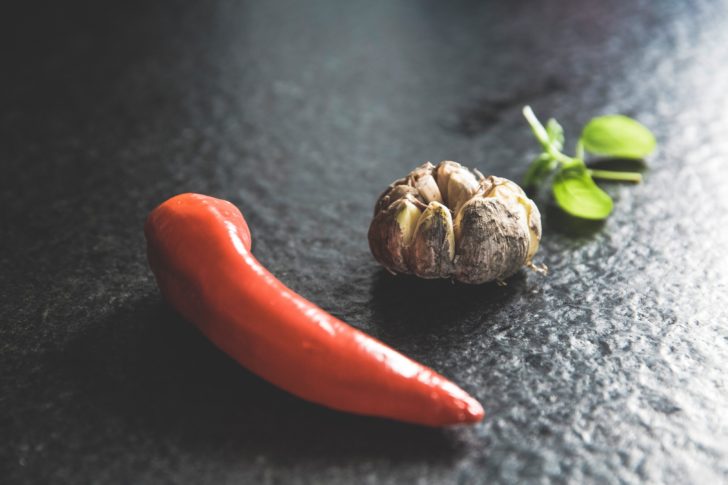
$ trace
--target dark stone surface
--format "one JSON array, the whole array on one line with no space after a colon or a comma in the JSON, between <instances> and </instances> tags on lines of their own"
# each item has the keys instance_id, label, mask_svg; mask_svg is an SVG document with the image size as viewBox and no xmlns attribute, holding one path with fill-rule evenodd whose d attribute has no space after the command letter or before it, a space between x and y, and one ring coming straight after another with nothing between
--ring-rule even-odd
<instances>
[{"instance_id":1,"label":"dark stone surface","mask_svg":"<svg viewBox=\"0 0 728 485\"><path fill-rule=\"evenodd\" d=\"M728 122L728 2L572 1L557 2L267 2L91 3L3 9L0 94L0 483L348 483L611 482L716 483L728 481L728 354L726 261ZM228 199L241 206L253 231L255 255L288 285L328 310L452 378L484 403L487 420L472 428L433 430L337 413L294 399L238 367L162 304L144 257L143 218L157 203L181 191L197 191ZM647 165L644 185L606 185L616 201L614 215L602 226L568 221L542 199L545 235L539 258L552 268L548 278L524 272L504 286L468 287L389 276L371 260L365 236L374 200L386 184L424 160L455 159L487 172L518 179L536 148L519 111L525 102L541 115L558 117L571 137L593 115L618 111L635 116L654 129L662 147Z\"/></svg>"}]
</instances>

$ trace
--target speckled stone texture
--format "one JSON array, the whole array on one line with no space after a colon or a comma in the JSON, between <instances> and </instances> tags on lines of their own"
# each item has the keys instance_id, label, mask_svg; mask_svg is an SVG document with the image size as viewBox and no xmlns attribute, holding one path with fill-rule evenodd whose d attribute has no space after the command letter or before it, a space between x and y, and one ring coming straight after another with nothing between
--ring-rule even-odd
<instances>
[{"instance_id":1,"label":"speckled stone texture","mask_svg":"<svg viewBox=\"0 0 728 485\"><path fill-rule=\"evenodd\" d=\"M0 483L21 483L595 483L719 483L728 481L728 263L722 250L728 235L728 2L570 1L556 2L117 2L57 3L2 9L0 110ZM144 257L143 220L156 204L182 191L198 191L231 200L244 211L253 233L255 255L288 285L326 309L450 377L483 402L488 416L478 427L435 430L336 413L293 398L245 371L216 349L162 302ZM487 172L518 180L537 148L519 110L529 102L540 116L562 120L571 145L581 125L594 115L619 112L635 116L656 131L661 150L649 160L644 185L604 185L616 201L614 214L605 224L586 224L563 217L544 197L537 199L544 215L544 241L537 260L551 267L548 277L522 271L505 286L470 287L388 275L369 256L366 235L374 201L385 185L425 160L453 159Z\"/></svg>"}]
</instances>

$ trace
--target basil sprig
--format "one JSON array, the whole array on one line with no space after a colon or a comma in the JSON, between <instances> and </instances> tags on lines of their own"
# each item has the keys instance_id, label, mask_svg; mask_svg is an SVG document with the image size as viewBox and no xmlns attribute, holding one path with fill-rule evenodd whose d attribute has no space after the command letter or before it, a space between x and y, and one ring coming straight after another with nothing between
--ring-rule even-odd
<instances>
[{"instance_id":1,"label":"basil sprig","mask_svg":"<svg viewBox=\"0 0 728 485\"><path fill-rule=\"evenodd\" d=\"M576 155L568 156L562 152L564 145L564 132L560 124L554 119L549 119L545 126L539 121L530 107L526 106L522 111L543 151L530 165L523 181L527 187L539 186L550 178L554 199L563 210L574 216L586 219L597 220L605 219L612 212L613 204L612 198L594 182L594 178L607 180L639 183L642 179L641 173L635 172L589 169L585 163L585 156L587 152L595 155L623 159L643 159L655 150L656 144L654 136L645 126L630 118L622 115L611 115L594 118L584 127L576 146Z\"/></svg>"}]
</instances>

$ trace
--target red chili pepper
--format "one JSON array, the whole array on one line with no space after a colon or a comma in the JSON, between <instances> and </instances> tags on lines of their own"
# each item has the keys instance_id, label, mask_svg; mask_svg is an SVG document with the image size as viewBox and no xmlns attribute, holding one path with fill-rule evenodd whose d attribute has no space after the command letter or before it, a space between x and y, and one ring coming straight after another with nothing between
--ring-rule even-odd
<instances>
[{"instance_id":1,"label":"red chili pepper","mask_svg":"<svg viewBox=\"0 0 728 485\"><path fill-rule=\"evenodd\" d=\"M419 364L332 316L288 288L263 267L250 252L251 238L246 222L237 208L229 202L198 194L182 194L167 200L150 214L145 225L149 261L163 296L183 316L192 322L215 344L249 370L292 394L334 409L359 414L383 417L430 426L440 426L481 421L484 414L481 405L460 388L432 370Z\"/></svg>"}]
</instances>

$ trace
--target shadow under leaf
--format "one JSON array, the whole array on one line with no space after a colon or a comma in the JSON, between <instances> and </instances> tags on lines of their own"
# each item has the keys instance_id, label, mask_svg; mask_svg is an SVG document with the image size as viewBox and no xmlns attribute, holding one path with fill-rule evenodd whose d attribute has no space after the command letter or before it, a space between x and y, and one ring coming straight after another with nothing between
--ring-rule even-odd
<instances>
[{"instance_id":1,"label":"shadow under leaf","mask_svg":"<svg viewBox=\"0 0 728 485\"><path fill-rule=\"evenodd\" d=\"M641 159L606 158L598 158L589 161L588 167L593 169L615 171L638 172L642 172L648 167L645 161ZM602 182L608 182L606 179Z\"/></svg>"},{"instance_id":2,"label":"shadow under leaf","mask_svg":"<svg viewBox=\"0 0 728 485\"><path fill-rule=\"evenodd\" d=\"M554 202L549 202L546 206L545 214L543 214L543 224L544 232L549 232L553 231L567 236L573 238L591 239L600 231L602 230L605 224L605 220L593 220L585 219L573 216L567 213L559 207Z\"/></svg>"}]
</instances>

